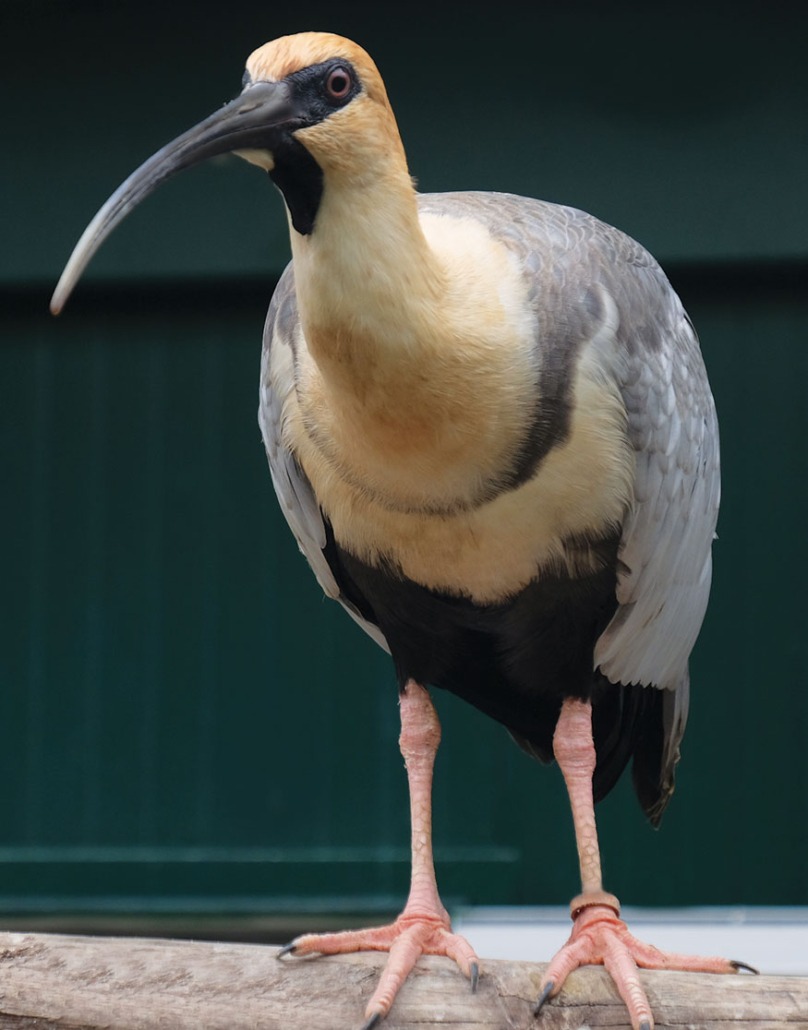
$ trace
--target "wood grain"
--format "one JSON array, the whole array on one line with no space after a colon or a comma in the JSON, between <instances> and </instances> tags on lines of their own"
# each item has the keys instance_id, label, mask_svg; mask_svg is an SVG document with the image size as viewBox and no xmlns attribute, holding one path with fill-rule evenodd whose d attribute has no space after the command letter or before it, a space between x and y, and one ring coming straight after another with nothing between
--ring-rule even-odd
<instances>
[{"instance_id":1,"label":"wood grain","mask_svg":"<svg viewBox=\"0 0 808 1030\"><path fill-rule=\"evenodd\" d=\"M374 954L277 960L275 947L184 941L8 933L0 935L0 1029L68 1027L72 1030L346 1030L359 1030L365 1005L386 956ZM436 958L421 959L384 1025L385 1030L428 1030L431 1026L458 1030L566 1030L626 1026L625 1010L604 970L590 967L572 974L559 998L548 1004L537 1021L531 1014L544 966L530 962L486 961L476 995L451 962ZM657 1029L693 1027L707 1030L742 1023L748 1028L808 1027L808 978L739 975L725 976L648 972L641 974L656 1016Z\"/></svg>"}]
</instances>

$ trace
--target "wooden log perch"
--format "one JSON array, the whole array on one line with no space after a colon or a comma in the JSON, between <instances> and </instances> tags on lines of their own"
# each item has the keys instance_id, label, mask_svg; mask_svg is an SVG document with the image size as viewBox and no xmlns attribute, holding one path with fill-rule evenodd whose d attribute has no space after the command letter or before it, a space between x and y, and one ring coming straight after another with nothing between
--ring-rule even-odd
<instances>
[{"instance_id":1,"label":"wooden log perch","mask_svg":"<svg viewBox=\"0 0 808 1030\"><path fill-rule=\"evenodd\" d=\"M0 1029L68 1027L72 1030L322 1030L357 1030L385 956L375 954L276 960L277 949L265 946L183 941L9 933L0 934ZM486 961L477 993L472 996L468 983L449 960L436 958L422 958L396 1002L383 1030L418 1030L449 1026L454 1030L569 1030L582 1027L626 1027L625 1010L604 970L590 967L571 974L562 996L547 1005L537 1021L531 1016L544 966L528 962ZM689 1027L711 1030L740 1022L749 1028L808 1027L808 978L740 975L716 976L645 971L642 975L659 1029Z\"/></svg>"}]
</instances>

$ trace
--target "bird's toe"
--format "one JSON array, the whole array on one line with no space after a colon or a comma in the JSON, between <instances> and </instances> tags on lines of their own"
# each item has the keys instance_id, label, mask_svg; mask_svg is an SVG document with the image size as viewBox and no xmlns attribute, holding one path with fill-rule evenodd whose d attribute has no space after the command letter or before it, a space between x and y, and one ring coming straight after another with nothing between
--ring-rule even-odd
<instances>
[{"instance_id":1,"label":"bird's toe","mask_svg":"<svg viewBox=\"0 0 808 1030\"><path fill-rule=\"evenodd\" d=\"M729 963L736 972L745 971L759 976L759 970L744 962L736 960L729 960Z\"/></svg>"},{"instance_id":2,"label":"bird's toe","mask_svg":"<svg viewBox=\"0 0 808 1030\"><path fill-rule=\"evenodd\" d=\"M533 1015L537 1016L541 1013L542 1008L553 992L555 984L552 980L548 980L544 984L533 1010Z\"/></svg>"}]
</instances>

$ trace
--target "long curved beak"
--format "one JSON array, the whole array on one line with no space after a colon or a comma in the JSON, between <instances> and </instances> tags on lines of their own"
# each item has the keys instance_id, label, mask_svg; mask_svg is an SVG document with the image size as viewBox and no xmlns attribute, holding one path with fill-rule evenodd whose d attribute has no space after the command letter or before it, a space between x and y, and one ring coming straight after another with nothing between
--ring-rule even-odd
<instances>
[{"instance_id":1,"label":"long curved beak","mask_svg":"<svg viewBox=\"0 0 808 1030\"><path fill-rule=\"evenodd\" d=\"M59 314L90 260L110 233L136 206L166 180L178 172L214 156L241 150L260 150L272 152L282 131L292 129L298 124L289 90L284 82L260 82L251 86L240 96L156 152L125 180L100 209L87 227L76 245L55 289L50 306L51 313Z\"/></svg>"}]
</instances>

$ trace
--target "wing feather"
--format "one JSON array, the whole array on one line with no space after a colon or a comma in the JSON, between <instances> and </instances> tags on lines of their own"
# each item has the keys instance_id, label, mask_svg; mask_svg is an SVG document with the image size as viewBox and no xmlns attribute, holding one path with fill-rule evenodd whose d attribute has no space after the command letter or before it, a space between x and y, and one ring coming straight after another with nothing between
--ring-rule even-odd
<instances>
[{"instance_id":1,"label":"wing feather","mask_svg":"<svg viewBox=\"0 0 808 1030\"><path fill-rule=\"evenodd\" d=\"M357 623L382 648L389 650L387 643L378 626L363 616L341 591L326 556L327 534L325 521L310 482L285 442L284 413L286 402L295 389L295 350L301 343L293 271L290 263L281 278L272 299L265 324L260 380L259 421L273 483L282 512L326 596L339 601Z\"/></svg>"},{"instance_id":2,"label":"wing feather","mask_svg":"<svg viewBox=\"0 0 808 1030\"><path fill-rule=\"evenodd\" d=\"M622 528L616 612L595 646L595 665L613 683L639 684L664 690L662 776L663 795L671 781L689 705L688 660L702 623L710 591L711 554L720 498L719 441L715 408L695 329L660 266L640 244L590 215L574 209L502 194L461 194L425 199L426 209L453 211L478 218L515 251L530 280L538 346L544 349L597 347L604 374L611 376L624 402L629 442L635 454L634 497ZM612 332L592 332L593 293L601 308L601 326L615 326Z\"/></svg>"},{"instance_id":3,"label":"wing feather","mask_svg":"<svg viewBox=\"0 0 808 1030\"><path fill-rule=\"evenodd\" d=\"M634 501L624 523L619 555L622 563L617 586L618 610L595 647L595 663L611 682L647 685L664 689L662 778L670 787L689 708L688 661L706 611L711 581L711 555L720 499L719 437L715 408L696 333L679 300L659 268L647 257L643 274L657 283L659 299L653 321L644 320L643 333L631 335L636 305L648 302L644 290L634 298L626 290L621 311L624 362L616 367L627 414L629 438L636 455Z\"/></svg>"}]
</instances>

